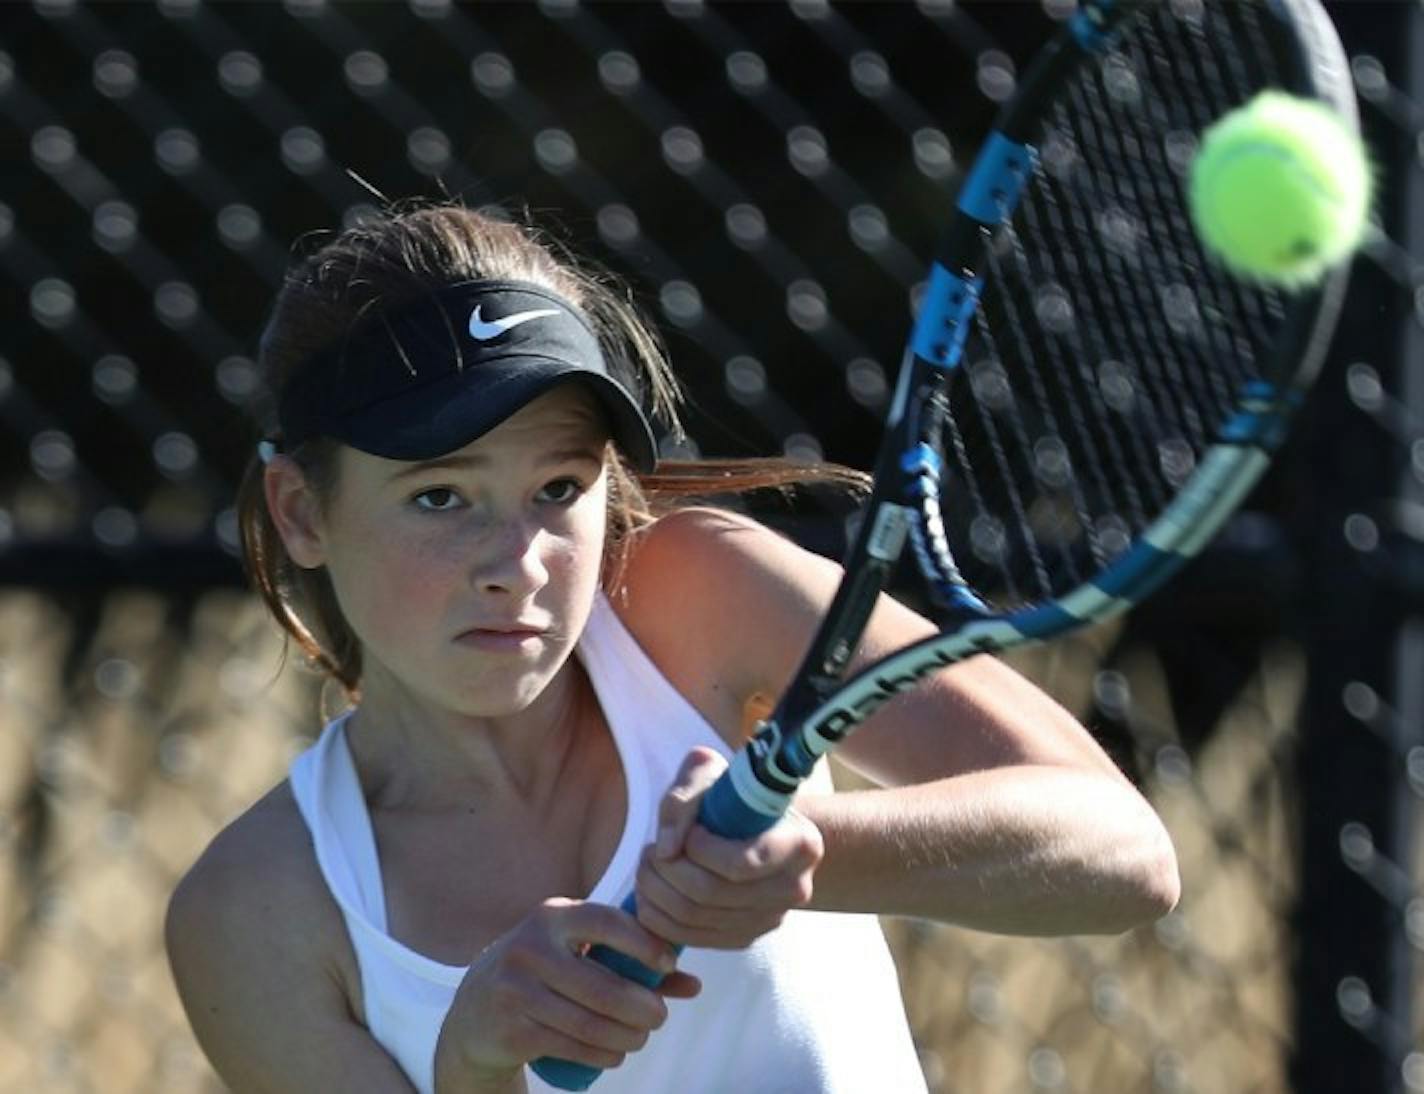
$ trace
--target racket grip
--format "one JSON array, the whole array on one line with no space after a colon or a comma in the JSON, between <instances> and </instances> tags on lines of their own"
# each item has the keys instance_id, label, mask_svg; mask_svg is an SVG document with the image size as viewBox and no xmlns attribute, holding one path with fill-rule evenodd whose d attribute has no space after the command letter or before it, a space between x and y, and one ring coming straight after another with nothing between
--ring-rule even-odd
<instances>
[{"instance_id":1,"label":"racket grip","mask_svg":"<svg viewBox=\"0 0 1424 1094\"><path fill-rule=\"evenodd\" d=\"M530 1069L545 1082L559 1090L580 1091L588 1089L603 1072L600 1068L554 1057L543 1057L530 1063ZM602 945L595 945L589 949L586 957L620 975L650 988L656 988L662 981L664 975L619 951ZM631 892L620 905L623 911L636 916L636 896Z\"/></svg>"},{"instance_id":2,"label":"racket grip","mask_svg":"<svg viewBox=\"0 0 1424 1094\"><path fill-rule=\"evenodd\" d=\"M559 1090L576 1091L587 1090L602 1073L601 1069L571 1061L552 1057L545 1057L534 1061L529 1065L532 1071L547 1084Z\"/></svg>"},{"instance_id":3,"label":"racket grip","mask_svg":"<svg viewBox=\"0 0 1424 1094\"><path fill-rule=\"evenodd\" d=\"M724 773L703 797L699 809L699 823L713 834L732 839L748 839L774 826L779 817L752 808L741 798L728 772ZM530 1067L543 1081L560 1090L580 1091L588 1089L601 1074L601 1069L567 1060L545 1057L532 1062ZM595 945L588 950L587 958L648 988L657 988L664 975L621 952L602 945ZM622 910L636 916L636 896L631 892L622 903Z\"/></svg>"},{"instance_id":4,"label":"racket grip","mask_svg":"<svg viewBox=\"0 0 1424 1094\"><path fill-rule=\"evenodd\" d=\"M784 811L770 814L754 808L747 803L738 791L729 768L719 778L703 797L699 809L699 823L713 834L731 839L748 839L760 834L775 825ZM742 761L740 754L733 762Z\"/></svg>"}]
</instances>

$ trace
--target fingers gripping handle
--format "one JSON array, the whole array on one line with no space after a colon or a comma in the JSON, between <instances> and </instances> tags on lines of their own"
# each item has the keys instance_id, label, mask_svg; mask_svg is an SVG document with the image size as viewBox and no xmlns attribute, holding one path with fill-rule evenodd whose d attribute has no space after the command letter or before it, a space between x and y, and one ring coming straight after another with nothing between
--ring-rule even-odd
<instances>
[{"instance_id":1,"label":"fingers gripping handle","mask_svg":"<svg viewBox=\"0 0 1424 1094\"><path fill-rule=\"evenodd\" d=\"M699 810L699 823L713 834L734 839L748 839L765 831L776 823L780 814L769 814L753 808L744 801L734 784L729 770L720 777L703 798ZM542 1080L560 1090L580 1091L588 1089L601 1074L601 1069L567 1060L545 1057L532 1062L531 1068ZM654 989L663 980L663 974L620 952L598 944L589 950L588 958L627 978ZM621 906L625 912L636 914L636 896L630 893Z\"/></svg>"},{"instance_id":2,"label":"fingers gripping handle","mask_svg":"<svg viewBox=\"0 0 1424 1094\"><path fill-rule=\"evenodd\" d=\"M699 807L698 822L709 832L728 839L750 839L766 831L776 824L790 804L790 796L776 800L773 804L761 803L764 808L757 808L748 802L737 783L744 781L736 777L744 772L755 782L755 776L751 774L747 753L744 748L703 797Z\"/></svg>"},{"instance_id":3,"label":"fingers gripping handle","mask_svg":"<svg viewBox=\"0 0 1424 1094\"><path fill-rule=\"evenodd\" d=\"M587 1090L602 1073L602 1069L572 1061L550 1057L543 1057L530 1063L530 1069L545 1082L559 1090L578 1091ZM650 988L656 988L663 978L663 974L618 951L602 945L594 945L587 953L587 957L626 978ZM636 914L636 896L630 893L621 904L622 909L630 914Z\"/></svg>"}]
</instances>

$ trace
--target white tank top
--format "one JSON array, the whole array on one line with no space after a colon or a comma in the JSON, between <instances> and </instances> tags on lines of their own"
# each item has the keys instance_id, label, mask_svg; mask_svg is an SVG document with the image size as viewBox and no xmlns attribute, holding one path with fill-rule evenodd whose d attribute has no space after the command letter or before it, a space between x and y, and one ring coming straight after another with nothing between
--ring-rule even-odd
<instances>
[{"instance_id":1,"label":"white tank top","mask_svg":"<svg viewBox=\"0 0 1424 1094\"><path fill-rule=\"evenodd\" d=\"M680 965L703 980L703 991L695 1001L669 1001L670 1017L641 1050L598 1080L593 1094L908 1094L925 1091L888 948L874 916L793 911L781 926L744 951L686 950ZM466 968L438 963L387 935L385 900L373 830L344 734L345 714L328 725L317 742L293 761L289 778L328 888L342 912L360 970L367 1026L422 1094L432 1094L434 1053L441 1025ZM616 905L631 888L641 849L655 837L657 804L690 748L701 744L729 754L724 740L664 678L600 595L577 651L602 706L623 766L629 807L624 832L606 871L587 899ZM553 1090L526 1068L529 1091L539 1094ZM814 777L822 790L830 789L824 770Z\"/></svg>"}]
</instances>

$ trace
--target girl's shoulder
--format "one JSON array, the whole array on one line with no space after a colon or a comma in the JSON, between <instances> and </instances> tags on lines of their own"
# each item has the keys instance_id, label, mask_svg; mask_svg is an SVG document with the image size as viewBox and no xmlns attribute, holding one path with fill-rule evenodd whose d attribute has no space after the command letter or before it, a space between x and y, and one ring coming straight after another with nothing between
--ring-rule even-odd
<instances>
[{"instance_id":1,"label":"girl's shoulder","mask_svg":"<svg viewBox=\"0 0 1424 1094\"><path fill-rule=\"evenodd\" d=\"M639 532L612 601L622 620L662 672L733 744L744 731L746 706L778 691L790 673L839 576L839 566L804 549L751 518L725 510L695 506L668 514Z\"/></svg>"},{"instance_id":2,"label":"girl's shoulder","mask_svg":"<svg viewBox=\"0 0 1424 1094\"><path fill-rule=\"evenodd\" d=\"M752 518L727 509L699 505L676 509L636 531L628 563L628 573L634 582L683 581L698 575L764 587L795 576L807 561L829 573L836 565L802 548L778 532Z\"/></svg>"},{"instance_id":3,"label":"girl's shoulder","mask_svg":"<svg viewBox=\"0 0 1424 1094\"><path fill-rule=\"evenodd\" d=\"M290 787L285 781L221 832L178 886L170 903L165 932L170 964L189 1023L209 1060L231 1089L283 1091L393 1089L402 1085L395 1063L367 1032L356 962L337 907L328 894Z\"/></svg>"},{"instance_id":4,"label":"girl's shoulder","mask_svg":"<svg viewBox=\"0 0 1424 1094\"><path fill-rule=\"evenodd\" d=\"M776 584L777 554L798 549L758 522L728 510L700 506L675 510L637 531L618 588L612 597L620 613L635 632L671 636L699 624L716 622L721 608L752 590L760 597Z\"/></svg>"},{"instance_id":5,"label":"girl's shoulder","mask_svg":"<svg viewBox=\"0 0 1424 1094\"><path fill-rule=\"evenodd\" d=\"M217 833L178 885L178 895L191 899L209 891L221 891L227 896L234 896L255 885L270 891L299 893L307 881L321 882L307 831L289 784L285 779Z\"/></svg>"},{"instance_id":6,"label":"girl's shoulder","mask_svg":"<svg viewBox=\"0 0 1424 1094\"><path fill-rule=\"evenodd\" d=\"M306 828L289 784L285 780L219 832L177 885L169 903L165 924L165 939L176 980L187 1004L216 996L228 999L230 1010L239 1010L251 990L254 1005L277 984L296 984L316 970L329 974L322 979L348 987L358 983L340 915L320 873Z\"/></svg>"},{"instance_id":7,"label":"girl's shoulder","mask_svg":"<svg viewBox=\"0 0 1424 1094\"><path fill-rule=\"evenodd\" d=\"M713 566L723 565L738 553L754 550L757 541L775 534L753 519L728 509L697 505L677 509L659 517L636 531L629 562L630 573L642 576L644 571L678 570L693 562Z\"/></svg>"}]
</instances>

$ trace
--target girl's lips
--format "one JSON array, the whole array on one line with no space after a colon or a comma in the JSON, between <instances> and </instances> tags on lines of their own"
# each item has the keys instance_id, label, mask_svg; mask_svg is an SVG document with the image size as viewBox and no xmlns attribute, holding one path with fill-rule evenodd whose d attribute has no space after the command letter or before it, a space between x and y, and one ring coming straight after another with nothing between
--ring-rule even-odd
<instances>
[{"instance_id":1,"label":"girl's lips","mask_svg":"<svg viewBox=\"0 0 1424 1094\"><path fill-rule=\"evenodd\" d=\"M489 652L519 652L531 646L543 638L544 632L532 629L488 629L476 628L459 634L456 639L457 643Z\"/></svg>"}]
</instances>

